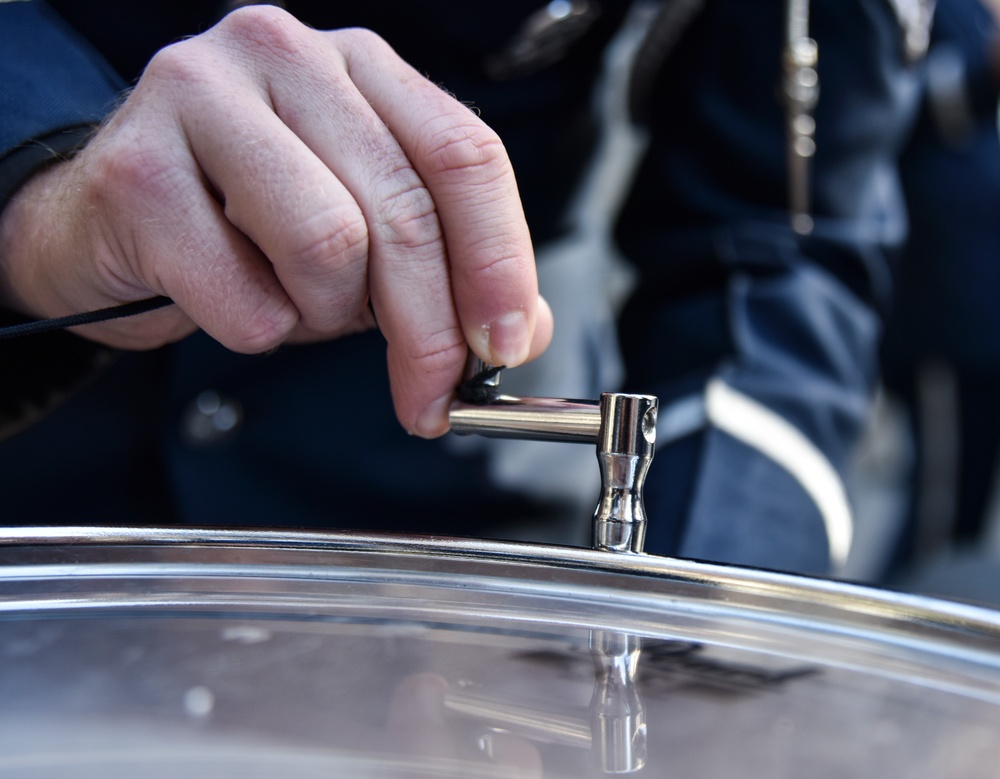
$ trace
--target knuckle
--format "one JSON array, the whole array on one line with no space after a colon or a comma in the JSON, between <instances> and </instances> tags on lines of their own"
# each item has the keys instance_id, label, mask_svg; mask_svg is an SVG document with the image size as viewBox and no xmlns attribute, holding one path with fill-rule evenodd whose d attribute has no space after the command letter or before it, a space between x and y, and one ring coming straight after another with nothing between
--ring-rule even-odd
<instances>
[{"instance_id":1,"label":"knuckle","mask_svg":"<svg viewBox=\"0 0 1000 779\"><path fill-rule=\"evenodd\" d=\"M140 92L151 82L178 83L182 85L193 85L206 81L213 70L204 68L199 55L200 43L197 39L188 39L165 47L157 52L148 63L144 71L138 88Z\"/></svg>"},{"instance_id":2,"label":"knuckle","mask_svg":"<svg viewBox=\"0 0 1000 779\"><path fill-rule=\"evenodd\" d=\"M262 354L276 349L283 343L287 336L279 333L270 327L262 327L257 329L248 330L235 336L233 342L227 345L233 351L240 354Z\"/></svg>"},{"instance_id":3,"label":"knuckle","mask_svg":"<svg viewBox=\"0 0 1000 779\"><path fill-rule=\"evenodd\" d=\"M369 29L361 27L352 27L337 30L330 33L349 50L370 58L380 56L387 51L391 51L391 47L380 35Z\"/></svg>"},{"instance_id":4,"label":"knuckle","mask_svg":"<svg viewBox=\"0 0 1000 779\"><path fill-rule=\"evenodd\" d=\"M229 13L217 26L219 32L245 44L271 52L292 60L298 59L303 43L303 32L309 29L297 21L294 16L280 8L267 4L245 6Z\"/></svg>"},{"instance_id":5,"label":"knuckle","mask_svg":"<svg viewBox=\"0 0 1000 779\"><path fill-rule=\"evenodd\" d=\"M295 266L306 271L317 268L350 266L365 262L368 254L368 229L360 213L345 213L345 208L318 214L296 228L294 238L290 243L289 261Z\"/></svg>"},{"instance_id":6,"label":"knuckle","mask_svg":"<svg viewBox=\"0 0 1000 779\"><path fill-rule=\"evenodd\" d=\"M486 184L508 175L512 168L505 149L498 135L483 124L449 123L442 128L428 127L423 143L425 157L429 162L434 173L441 175L455 175L472 178L477 184Z\"/></svg>"},{"instance_id":7,"label":"knuckle","mask_svg":"<svg viewBox=\"0 0 1000 779\"><path fill-rule=\"evenodd\" d=\"M266 305L262 305L249 316L240 316L231 320L243 324L233 332L228 347L237 353L258 354L273 350L286 341L297 320L297 315L292 315L287 306L278 312L268 311Z\"/></svg>"},{"instance_id":8,"label":"knuckle","mask_svg":"<svg viewBox=\"0 0 1000 779\"><path fill-rule=\"evenodd\" d=\"M176 195L181 186L180 179L181 173L177 165L172 163L168 156L155 149L144 147L134 147L126 153L105 154L97 164L88 165L88 193L90 201L110 206L117 203L123 203L132 209L140 208L145 203L160 209L176 200Z\"/></svg>"},{"instance_id":9,"label":"knuckle","mask_svg":"<svg viewBox=\"0 0 1000 779\"><path fill-rule=\"evenodd\" d=\"M392 245L413 249L439 244L442 240L442 233L434 202L429 192L421 182L415 181L388 195L381 201L378 219L383 229L382 234L383 240Z\"/></svg>"}]
</instances>

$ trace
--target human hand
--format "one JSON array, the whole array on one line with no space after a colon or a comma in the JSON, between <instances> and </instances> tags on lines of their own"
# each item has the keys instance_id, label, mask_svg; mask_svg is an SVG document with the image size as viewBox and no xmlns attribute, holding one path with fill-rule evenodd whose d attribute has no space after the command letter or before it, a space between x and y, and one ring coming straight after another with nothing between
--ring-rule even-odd
<instances>
[{"instance_id":1,"label":"human hand","mask_svg":"<svg viewBox=\"0 0 1000 779\"><path fill-rule=\"evenodd\" d=\"M388 344L388 363L397 415L406 429L428 438L447 431L447 408L453 388L461 381L468 348L491 364L516 365L542 352L551 335L551 313L538 296L531 245L510 164L499 138L472 112L408 66L379 37L365 30L315 31L275 7L259 6L236 10L208 32L166 48L155 57L129 97L77 156L35 176L5 209L0 220L0 301L37 318L59 316L159 295L169 296L178 305L130 319L89 326L81 334L112 346L146 350L183 337L199 327L231 349L255 354L285 343L335 337L372 326L369 299Z\"/></svg>"}]
</instances>

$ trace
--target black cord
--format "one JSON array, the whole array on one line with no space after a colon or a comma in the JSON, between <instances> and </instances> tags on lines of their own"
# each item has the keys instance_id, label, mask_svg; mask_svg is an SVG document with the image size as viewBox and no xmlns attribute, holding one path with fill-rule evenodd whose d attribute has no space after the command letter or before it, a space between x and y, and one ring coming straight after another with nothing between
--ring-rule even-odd
<instances>
[{"instance_id":1,"label":"black cord","mask_svg":"<svg viewBox=\"0 0 1000 779\"><path fill-rule=\"evenodd\" d=\"M56 318L29 321L9 326L0 327L0 340L49 332L70 327L97 323L140 314L158 309L173 304L173 300L164 295L93 311ZM481 405L491 402L499 396L499 388L488 382L503 370L505 366L490 366L461 384L457 391L458 398L464 402Z\"/></svg>"},{"instance_id":2,"label":"black cord","mask_svg":"<svg viewBox=\"0 0 1000 779\"><path fill-rule=\"evenodd\" d=\"M0 340L54 331L75 326L97 323L140 314L158 309L174 303L169 297L158 296L147 299L93 311L56 318L30 321L0 328Z\"/></svg>"}]
</instances>

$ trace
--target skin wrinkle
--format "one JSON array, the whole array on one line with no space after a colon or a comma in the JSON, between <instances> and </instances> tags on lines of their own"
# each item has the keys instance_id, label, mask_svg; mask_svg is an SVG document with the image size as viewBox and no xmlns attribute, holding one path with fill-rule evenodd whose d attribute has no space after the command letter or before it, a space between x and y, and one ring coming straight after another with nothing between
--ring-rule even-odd
<instances>
[{"instance_id":1,"label":"skin wrinkle","mask_svg":"<svg viewBox=\"0 0 1000 779\"><path fill-rule=\"evenodd\" d=\"M253 327L248 327L241 339L244 348L234 348L235 351L253 354L260 354L271 350L281 345L299 320L297 315L293 321L282 321L266 312L273 307L271 299L264 298L246 315L233 305L233 309L241 321L252 323ZM290 304L283 308L295 310ZM231 322L236 317L230 316Z\"/></svg>"},{"instance_id":2,"label":"skin wrinkle","mask_svg":"<svg viewBox=\"0 0 1000 779\"><path fill-rule=\"evenodd\" d=\"M315 279L317 267L327 267L325 275L332 278L343 277L345 268L351 266L351 278L334 285L319 285L319 291L325 291L325 295L313 308L320 312L320 317L302 315L302 324L314 333L339 332L358 319L368 296L367 279L368 240L363 221L358 220L352 225L345 225L319 243L313 245L307 252L313 252L316 259L311 262L306 254L290 258L302 266L300 270L309 271L306 278ZM331 251L328 246L344 245L343 232L359 229L363 231L356 243L343 250ZM283 279L289 276L283 264L278 276Z\"/></svg>"},{"instance_id":3,"label":"skin wrinkle","mask_svg":"<svg viewBox=\"0 0 1000 779\"><path fill-rule=\"evenodd\" d=\"M255 183L258 191L267 192L269 187L279 182L289 174L277 164L281 158L280 154L276 155L270 145L275 139L273 135L262 137L248 137L241 143L237 152L241 158L239 164L241 168L260 172L273 171L275 175L258 179ZM274 115L290 133L283 138L286 142L309 150L312 154L316 154L316 150L309 147L294 127L289 126L288 116ZM233 128L238 131L240 127L258 127L256 123L252 124L239 116L227 114L227 118ZM192 134L197 130L208 131L212 128L203 128L197 123L191 127ZM306 188L297 185L294 190L304 194ZM320 181L313 185L322 192L324 186ZM240 134L231 130L230 137ZM210 95L205 104L213 102ZM195 116L204 115L200 112L194 111ZM259 164L262 160L269 163L265 165ZM344 101L345 107L350 101ZM205 168L204 161L199 160ZM362 117L358 113L357 120Z\"/></svg>"},{"instance_id":4,"label":"skin wrinkle","mask_svg":"<svg viewBox=\"0 0 1000 779\"><path fill-rule=\"evenodd\" d=\"M432 153L432 158L438 160L438 172L454 177L465 179L475 172L476 190L485 198L492 195L508 179L513 183L511 167L501 142L495 135L485 137L474 128L465 126L457 135L452 127L440 134L448 137L442 141L432 135L431 145L436 147ZM483 251L483 243L473 243L463 246L464 263L460 270L464 272L469 271L489 277L502 276L510 279L511 274L496 271L508 265L512 259L516 268L520 263L519 255L509 253L509 247L502 247L507 250L502 256L496 257L497 250ZM470 268L467 262L480 258L482 264ZM502 230L496 233L505 234Z\"/></svg>"},{"instance_id":5,"label":"skin wrinkle","mask_svg":"<svg viewBox=\"0 0 1000 779\"><path fill-rule=\"evenodd\" d=\"M187 72L185 68L176 69L177 60L172 56L162 57L155 74L164 78L168 76L175 78L179 76L187 82ZM138 171L135 175L136 182L141 189L147 189L151 183L156 184L160 174L149 174L147 169L142 164L135 167ZM205 277L210 278L214 270L221 263L217 260L199 268L198 278ZM208 87L207 91L211 93L217 85L211 79L195 81L199 82L192 86L199 87ZM234 215L232 203L228 202L226 212L231 221L238 224L241 220ZM244 145L244 149L253 149L261 140L260 136L248 139ZM251 343L262 339L270 341L271 335L259 336L251 332L247 337ZM256 169L266 173L269 167L265 165L249 165L247 169ZM163 163L153 154L150 158L154 164ZM271 330L273 326L269 323L264 326L265 331ZM265 177L262 188L266 190L268 179ZM204 174L198 170L198 178L204 178ZM235 275L235 269L230 269L230 276ZM259 304L257 314L265 304ZM129 176L124 176L125 180L129 180ZM170 170L165 165L164 170ZM126 253L125 256L134 256ZM204 284L204 279L200 282ZM196 284L190 286L197 286Z\"/></svg>"},{"instance_id":6,"label":"skin wrinkle","mask_svg":"<svg viewBox=\"0 0 1000 779\"><path fill-rule=\"evenodd\" d=\"M238 339L232 347L234 351L254 354L269 351L284 342L301 319L300 315L293 302L284 293L272 274L268 274L272 280L267 284L269 295L251 295L241 292L231 297L230 315L225 318L226 322L239 322L242 330L238 335ZM243 283L234 284L234 288L249 286L245 274L235 278ZM250 309L246 310L247 303L252 303ZM237 305L238 300L242 305Z\"/></svg>"},{"instance_id":7,"label":"skin wrinkle","mask_svg":"<svg viewBox=\"0 0 1000 779\"><path fill-rule=\"evenodd\" d=\"M404 311L395 298L408 295L412 287L424 288L427 280L434 282L441 267L430 261L415 262L411 259L392 270L397 283L402 273L406 272L409 283L388 285L380 277L384 271L383 263L371 264L370 269L372 290L378 293L377 307L391 331L399 332L402 324L410 332L422 332L427 326L439 323L442 311L440 307L426 307L419 312L419 317L414 318L415 312L410 312L409 321L402 322L397 312ZM464 352L467 348L461 326L455 316L449 316L445 326L425 333L420 341L389 342L392 350L406 346L404 353L410 359L422 361L435 355L444 355L460 347ZM444 310L454 310L450 276L445 274L435 292L448 302ZM437 367L434 372L440 372L443 368ZM464 356L461 361L464 365Z\"/></svg>"},{"instance_id":8,"label":"skin wrinkle","mask_svg":"<svg viewBox=\"0 0 1000 779\"><path fill-rule=\"evenodd\" d=\"M467 351L467 347L464 335L457 325L426 335L420 341L411 343L411 348L406 350L406 357L415 363L422 366L438 361L442 363L432 368L421 368L426 373L435 373L450 369L453 361L450 355L456 350L460 350L463 354Z\"/></svg>"},{"instance_id":9,"label":"skin wrinkle","mask_svg":"<svg viewBox=\"0 0 1000 779\"><path fill-rule=\"evenodd\" d=\"M509 175L509 164L504 153L499 156L491 151L494 145L502 151L497 139L487 138L485 142L475 144L472 153L457 155L460 159L464 157L465 172L466 176L469 169L467 165L470 160L481 170L488 171L486 178L481 174L477 177L489 188ZM451 139L448 143L464 143L470 140L474 141L477 134L482 132L479 128L467 127L460 131L460 137ZM450 157L454 160L456 156L453 148L449 149L446 144L442 146L440 137L435 139L432 132L428 137L442 147L438 152L445 161ZM491 251L487 263L491 268L496 262L500 268L505 267L508 257L496 257L496 252ZM364 33L355 33L355 37L367 35L368 40L375 45L385 47L385 43L373 35ZM418 239L402 239L402 244L408 248L424 245ZM431 240L435 242L441 239L440 225L435 223L435 235ZM407 263L407 268L420 273L419 266L428 263ZM276 89L272 85L272 98L280 108L280 97ZM393 225L392 217L383 216L376 219L376 221ZM412 79L403 78L398 81L405 86ZM503 162L490 171L490 164L498 161ZM393 178L401 168L397 166L392 169ZM398 154L387 155L392 160L398 159ZM348 57L347 61L349 68L354 58ZM389 237L390 243L396 243L397 239ZM426 221L421 214L414 218ZM385 134L386 128L380 125L379 129ZM414 257L419 258L423 253L415 253ZM429 122L424 128L430 127L434 127ZM378 153L378 157L387 156ZM418 207L416 211L424 210ZM370 138L372 134L365 134ZM502 273L493 275L506 275Z\"/></svg>"},{"instance_id":10,"label":"skin wrinkle","mask_svg":"<svg viewBox=\"0 0 1000 779\"><path fill-rule=\"evenodd\" d=\"M285 258L293 275L306 271L314 271L318 267L327 268L329 273L335 274L345 268L356 266L365 262L369 252L369 234L362 215L358 209L347 202L309 216L305 222L285 225L286 236L279 242L289 247Z\"/></svg>"},{"instance_id":11,"label":"skin wrinkle","mask_svg":"<svg viewBox=\"0 0 1000 779\"><path fill-rule=\"evenodd\" d=\"M473 182L478 186L488 186L513 175L509 160L502 142L495 134L482 128L469 125L448 125L423 137L422 132L418 142L423 148L435 175L468 178L474 173L480 176ZM441 121L436 118L427 122L425 126ZM487 171L484 178L479 171Z\"/></svg>"},{"instance_id":12,"label":"skin wrinkle","mask_svg":"<svg viewBox=\"0 0 1000 779\"><path fill-rule=\"evenodd\" d=\"M390 245L403 247L416 251L435 245L443 246L443 237L434 202L425 186L418 179L407 188L392 194L378 198L380 204L376 217L376 223L381 229L379 238ZM439 257L441 252L436 252L434 257Z\"/></svg>"},{"instance_id":13,"label":"skin wrinkle","mask_svg":"<svg viewBox=\"0 0 1000 779\"><path fill-rule=\"evenodd\" d=\"M129 348L154 349L188 335L196 329L196 325L187 317L177 317L175 312L159 311L150 313L136 321L124 332L127 341L121 344ZM125 256L120 245L108 249L110 244L120 244L120 239L113 230L108 230L106 225L102 224L97 227L104 234L97 245L107 247L95 258L95 267L113 294L113 303L138 300L149 296L148 287L145 283L139 284L137 278L128 279L116 269L123 267L113 260L115 256ZM129 235L134 244L137 239L133 230ZM87 328L81 328L80 333L86 336ZM150 340L155 335L156 341Z\"/></svg>"},{"instance_id":14,"label":"skin wrinkle","mask_svg":"<svg viewBox=\"0 0 1000 779\"><path fill-rule=\"evenodd\" d=\"M483 172L477 180L473 182L477 192L482 192L487 199L490 193L498 189L514 186L514 174L508 159L504 156L483 161L474 165L467 165L463 167L453 167L441 170L441 174L451 176L466 176L473 172L478 173Z\"/></svg>"},{"instance_id":15,"label":"skin wrinkle","mask_svg":"<svg viewBox=\"0 0 1000 779\"><path fill-rule=\"evenodd\" d=\"M469 269L470 272L475 274L479 284L485 284L499 286L509 279L516 276L517 270L521 263L521 257L514 255L508 255L496 259L480 267Z\"/></svg>"}]
</instances>

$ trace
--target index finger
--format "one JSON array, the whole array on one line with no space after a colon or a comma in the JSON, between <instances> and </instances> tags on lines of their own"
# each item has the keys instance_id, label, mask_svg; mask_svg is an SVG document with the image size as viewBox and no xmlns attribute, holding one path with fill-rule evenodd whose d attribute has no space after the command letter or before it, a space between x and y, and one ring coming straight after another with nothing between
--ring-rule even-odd
<instances>
[{"instance_id":1,"label":"index finger","mask_svg":"<svg viewBox=\"0 0 1000 779\"><path fill-rule=\"evenodd\" d=\"M469 344L479 357L493 364L517 365L528 356L538 291L532 245L511 163L499 136L474 113L397 57L379 56L367 50L370 46L388 46L374 37L353 38L346 54L352 80L397 139L434 199L449 255L456 306ZM523 331L512 336L510 318L524 318Z\"/></svg>"},{"instance_id":2,"label":"index finger","mask_svg":"<svg viewBox=\"0 0 1000 779\"><path fill-rule=\"evenodd\" d=\"M464 338L475 353L490 364L515 366L529 358L537 319L538 293L533 250L511 163L499 137L471 111L398 58L382 40L374 36L345 36L344 52L352 80L396 138L432 197L446 249L453 303ZM460 379L465 355L455 353L452 387ZM384 317L396 315L400 307L392 306L390 311L377 310L381 325ZM403 321L395 328L399 334L410 330ZM387 285L396 274L386 273Z\"/></svg>"}]
</instances>

